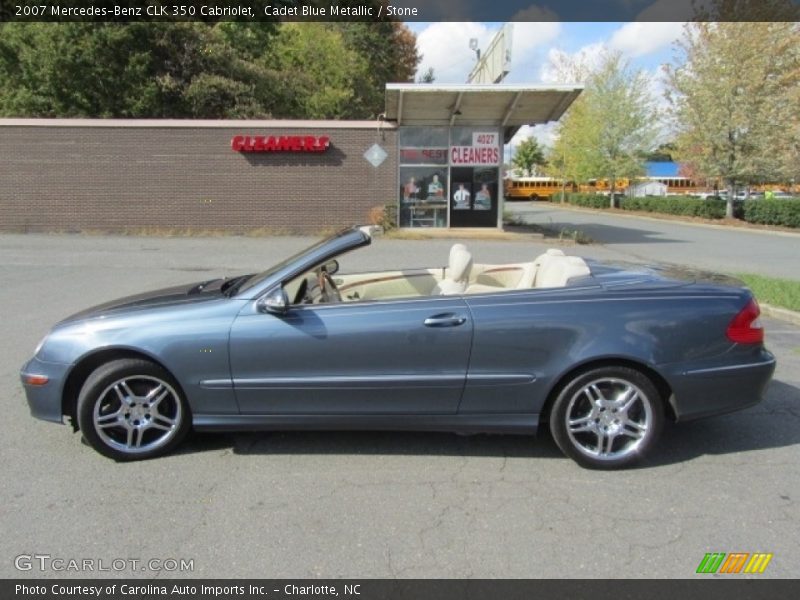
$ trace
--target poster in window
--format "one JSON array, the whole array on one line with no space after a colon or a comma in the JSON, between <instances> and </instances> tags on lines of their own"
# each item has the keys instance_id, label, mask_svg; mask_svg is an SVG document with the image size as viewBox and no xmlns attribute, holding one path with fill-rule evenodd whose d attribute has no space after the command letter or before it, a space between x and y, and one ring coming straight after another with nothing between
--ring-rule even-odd
<instances>
[{"instance_id":1,"label":"poster in window","mask_svg":"<svg viewBox=\"0 0 800 600\"><path fill-rule=\"evenodd\" d=\"M471 210L471 184L466 182L457 182L452 186L455 190L452 197L453 201L453 210Z\"/></svg>"},{"instance_id":2,"label":"poster in window","mask_svg":"<svg viewBox=\"0 0 800 600\"><path fill-rule=\"evenodd\" d=\"M480 188L476 193L474 198L473 205L473 210L491 210L492 206L492 199L491 192L487 183L482 183Z\"/></svg>"},{"instance_id":3,"label":"poster in window","mask_svg":"<svg viewBox=\"0 0 800 600\"><path fill-rule=\"evenodd\" d=\"M444 201L444 186L440 180L438 174L434 174L428 186L428 192L427 196L430 201L438 201L436 200Z\"/></svg>"},{"instance_id":4,"label":"poster in window","mask_svg":"<svg viewBox=\"0 0 800 600\"><path fill-rule=\"evenodd\" d=\"M403 202L408 203L416 201L420 190L416 177L410 175L402 187L402 194Z\"/></svg>"}]
</instances>

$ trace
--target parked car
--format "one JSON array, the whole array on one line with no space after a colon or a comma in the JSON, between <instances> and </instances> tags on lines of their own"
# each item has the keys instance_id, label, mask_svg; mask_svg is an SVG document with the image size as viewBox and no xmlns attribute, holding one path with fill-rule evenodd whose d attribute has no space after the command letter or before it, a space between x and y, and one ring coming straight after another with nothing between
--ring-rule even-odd
<instances>
[{"instance_id":1,"label":"parked car","mask_svg":"<svg viewBox=\"0 0 800 600\"><path fill-rule=\"evenodd\" d=\"M728 195L726 190L717 190L719 191L701 192L695 194L698 198L703 199L715 199L724 198Z\"/></svg>"},{"instance_id":2,"label":"parked car","mask_svg":"<svg viewBox=\"0 0 800 600\"><path fill-rule=\"evenodd\" d=\"M747 189L740 189L735 192L734 197L733 195L734 200L753 200L765 197L762 192L746 190ZM729 197L729 193L726 189L720 192L720 197L726 199Z\"/></svg>"},{"instance_id":3,"label":"parked car","mask_svg":"<svg viewBox=\"0 0 800 600\"><path fill-rule=\"evenodd\" d=\"M750 291L732 279L673 268L620 267L586 260L553 249L524 263L478 264L463 244L453 245L447 266L340 274L338 259L348 252L371 244L371 235L355 227L343 231L258 274L205 281L125 298L83 311L60 322L44 338L20 373L31 412L40 419L61 423L65 415L99 453L117 460L149 459L174 449L191 429L215 431L312 429L424 430L529 434L548 424L561 451L585 467L612 468L631 465L652 449L666 419L681 421L742 409L759 402L776 364L764 346L758 306Z\"/></svg>"}]
</instances>

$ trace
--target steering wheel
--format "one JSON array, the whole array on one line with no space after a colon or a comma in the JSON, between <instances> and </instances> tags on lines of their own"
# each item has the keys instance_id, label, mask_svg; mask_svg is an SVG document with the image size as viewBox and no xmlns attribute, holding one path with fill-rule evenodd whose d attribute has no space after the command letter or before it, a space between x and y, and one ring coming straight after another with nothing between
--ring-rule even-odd
<instances>
[{"instance_id":1,"label":"steering wheel","mask_svg":"<svg viewBox=\"0 0 800 600\"><path fill-rule=\"evenodd\" d=\"M319 270L317 276L321 294L321 301L325 303L334 302L341 302L341 295L331 276L323 266Z\"/></svg>"}]
</instances>

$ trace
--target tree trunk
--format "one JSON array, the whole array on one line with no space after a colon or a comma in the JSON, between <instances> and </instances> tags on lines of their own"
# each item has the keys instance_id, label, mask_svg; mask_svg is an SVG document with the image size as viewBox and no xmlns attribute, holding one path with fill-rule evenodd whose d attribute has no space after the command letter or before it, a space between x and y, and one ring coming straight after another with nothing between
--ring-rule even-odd
<instances>
[{"instance_id":1,"label":"tree trunk","mask_svg":"<svg viewBox=\"0 0 800 600\"><path fill-rule=\"evenodd\" d=\"M728 192L726 200L726 218L730 219L734 219L734 202L735 188L733 180L727 182L727 186Z\"/></svg>"},{"instance_id":2,"label":"tree trunk","mask_svg":"<svg viewBox=\"0 0 800 600\"><path fill-rule=\"evenodd\" d=\"M613 177L611 181L610 192L610 208L613 209L615 208L615 196L616 182L614 178Z\"/></svg>"}]
</instances>

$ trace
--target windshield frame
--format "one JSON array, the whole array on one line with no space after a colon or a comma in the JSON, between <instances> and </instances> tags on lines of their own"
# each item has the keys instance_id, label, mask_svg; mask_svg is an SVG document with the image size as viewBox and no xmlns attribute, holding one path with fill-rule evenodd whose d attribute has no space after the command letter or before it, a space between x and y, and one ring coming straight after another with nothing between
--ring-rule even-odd
<instances>
[{"instance_id":1,"label":"windshield frame","mask_svg":"<svg viewBox=\"0 0 800 600\"><path fill-rule=\"evenodd\" d=\"M271 289L277 282L283 282L312 267L356 248L371 244L371 236L361 229L356 227L350 227L342 230L282 260L275 265L260 273L256 274L245 280L232 296L241 299L256 299Z\"/></svg>"}]
</instances>

